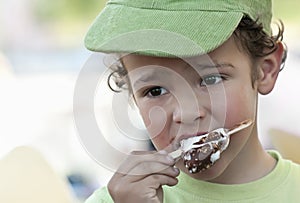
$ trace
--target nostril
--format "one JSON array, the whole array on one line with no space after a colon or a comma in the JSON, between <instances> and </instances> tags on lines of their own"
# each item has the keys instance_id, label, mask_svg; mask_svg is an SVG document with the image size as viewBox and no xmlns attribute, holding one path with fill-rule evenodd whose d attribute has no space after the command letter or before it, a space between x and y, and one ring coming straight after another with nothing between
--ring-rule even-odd
<instances>
[{"instance_id":1,"label":"nostril","mask_svg":"<svg viewBox=\"0 0 300 203\"><path fill-rule=\"evenodd\" d=\"M183 113L179 113L181 114L175 113L173 113L173 121L178 124L182 124L183 123L188 124L192 124L196 121L197 121L204 117L198 112L190 112L192 111L188 112L186 111Z\"/></svg>"},{"instance_id":2,"label":"nostril","mask_svg":"<svg viewBox=\"0 0 300 203\"><path fill-rule=\"evenodd\" d=\"M178 106L173 112L173 121L177 124L192 124L196 121L202 120L206 115L206 109L202 106L196 105L195 107L195 104L191 104L189 105L185 105L184 108L182 106Z\"/></svg>"}]
</instances>

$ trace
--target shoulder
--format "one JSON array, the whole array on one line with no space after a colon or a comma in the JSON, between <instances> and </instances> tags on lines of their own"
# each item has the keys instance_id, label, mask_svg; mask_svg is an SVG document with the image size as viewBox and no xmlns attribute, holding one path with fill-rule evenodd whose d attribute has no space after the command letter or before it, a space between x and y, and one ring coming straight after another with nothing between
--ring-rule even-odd
<instances>
[{"instance_id":1,"label":"shoulder","mask_svg":"<svg viewBox=\"0 0 300 203\"><path fill-rule=\"evenodd\" d=\"M288 159L283 158L279 152L274 150L269 150L268 153L277 160L278 164L278 165L283 166L282 169L284 169L288 168L293 171L295 170L298 171L300 170L300 164L294 162Z\"/></svg>"},{"instance_id":2,"label":"shoulder","mask_svg":"<svg viewBox=\"0 0 300 203\"><path fill-rule=\"evenodd\" d=\"M292 160L285 159L276 151L269 151L270 154L276 159L277 159L277 164L278 166L276 167L279 173L276 175L282 174L285 178L281 180L283 181L282 184L287 184L291 186L297 186L298 190L296 190L300 192L300 165L296 163L291 161Z\"/></svg>"},{"instance_id":3,"label":"shoulder","mask_svg":"<svg viewBox=\"0 0 300 203\"><path fill-rule=\"evenodd\" d=\"M101 188L95 191L85 202L86 203L113 203L113 201L107 189L107 187L102 187L104 188Z\"/></svg>"},{"instance_id":4,"label":"shoulder","mask_svg":"<svg viewBox=\"0 0 300 203\"><path fill-rule=\"evenodd\" d=\"M299 187L300 190L300 164L294 163L295 162L290 162L291 167L290 168L290 174L293 178L295 181L295 185L296 183Z\"/></svg>"}]
</instances>

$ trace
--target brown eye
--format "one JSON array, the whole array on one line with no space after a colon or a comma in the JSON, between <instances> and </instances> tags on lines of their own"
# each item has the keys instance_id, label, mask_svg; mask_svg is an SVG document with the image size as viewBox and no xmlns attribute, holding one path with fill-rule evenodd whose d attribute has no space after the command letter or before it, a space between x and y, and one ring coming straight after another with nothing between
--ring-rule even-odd
<instances>
[{"instance_id":1,"label":"brown eye","mask_svg":"<svg viewBox=\"0 0 300 203\"><path fill-rule=\"evenodd\" d=\"M158 87L154 87L150 89L146 92L146 95L150 97L157 97L165 94L169 92L165 89L165 88L157 86Z\"/></svg>"}]
</instances>

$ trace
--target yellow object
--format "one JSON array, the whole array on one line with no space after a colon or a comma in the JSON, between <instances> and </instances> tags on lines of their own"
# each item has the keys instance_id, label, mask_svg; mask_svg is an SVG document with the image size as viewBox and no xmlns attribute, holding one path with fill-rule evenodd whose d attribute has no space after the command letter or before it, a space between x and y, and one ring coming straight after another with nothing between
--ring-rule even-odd
<instances>
[{"instance_id":1,"label":"yellow object","mask_svg":"<svg viewBox=\"0 0 300 203\"><path fill-rule=\"evenodd\" d=\"M38 151L29 147L22 147L24 146L16 148L5 156L0 162L0 202L5 203L70 203L75 201L66 183L51 167Z\"/></svg>"},{"instance_id":2,"label":"yellow object","mask_svg":"<svg viewBox=\"0 0 300 203\"><path fill-rule=\"evenodd\" d=\"M282 130L276 129L271 129L269 132L270 137L273 145L281 154L284 158L292 160L292 161L300 164L300 136L295 135Z\"/></svg>"}]
</instances>

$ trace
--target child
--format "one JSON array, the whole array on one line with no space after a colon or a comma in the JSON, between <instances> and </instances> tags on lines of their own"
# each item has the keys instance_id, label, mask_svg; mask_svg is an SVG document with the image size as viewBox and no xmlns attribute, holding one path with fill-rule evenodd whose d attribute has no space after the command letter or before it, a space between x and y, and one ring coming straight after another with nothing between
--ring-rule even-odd
<instances>
[{"instance_id":1,"label":"child","mask_svg":"<svg viewBox=\"0 0 300 203\"><path fill-rule=\"evenodd\" d=\"M106 187L95 192L86 202L92 203L101 202L168 202L172 203L181 202L299 202L300 182L300 166L283 158L275 151L265 151L259 141L257 129L257 112L258 94L267 94L271 92L285 60L286 52L282 42L283 29L279 25L279 31L277 35L272 36L270 25L271 21L271 0L249 0L245 1L223 0L110 0L87 34L85 41L87 48L94 51L118 54L120 63L112 69L116 84L121 87L126 86L138 107L156 152L132 152L115 173ZM247 119L251 119L254 123L249 127L232 135L228 148L224 151L213 165L198 173L190 173L183 163L182 159L174 159L170 154L183 139L199 135L220 127L230 128Z\"/></svg>"}]
</instances>

